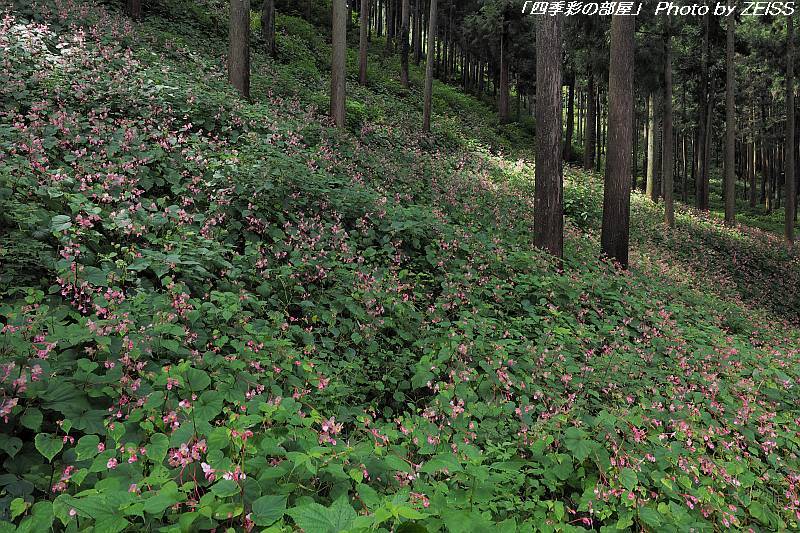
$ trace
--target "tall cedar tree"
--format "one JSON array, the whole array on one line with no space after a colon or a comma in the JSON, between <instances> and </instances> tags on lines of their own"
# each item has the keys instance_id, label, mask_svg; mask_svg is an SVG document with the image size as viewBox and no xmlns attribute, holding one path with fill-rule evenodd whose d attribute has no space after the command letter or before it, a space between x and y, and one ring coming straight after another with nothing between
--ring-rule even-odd
<instances>
[{"instance_id":1,"label":"tall cedar tree","mask_svg":"<svg viewBox=\"0 0 800 533\"><path fill-rule=\"evenodd\" d=\"M399 38L400 40L401 64L401 82L402 86L407 88L409 85L409 61L410 45L409 41L410 21L410 0L401 0L402 4L401 11L401 26Z\"/></svg>"},{"instance_id":2,"label":"tall cedar tree","mask_svg":"<svg viewBox=\"0 0 800 533\"><path fill-rule=\"evenodd\" d=\"M141 0L126 0L126 12L129 16L135 20L141 20L142 16L142 4Z\"/></svg>"},{"instance_id":3,"label":"tall cedar tree","mask_svg":"<svg viewBox=\"0 0 800 533\"><path fill-rule=\"evenodd\" d=\"M360 7L360 32L359 55L359 82L362 86L366 86L367 82L367 64L368 32L370 17L370 8L371 0L361 0Z\"/></svg>"},{"instance_id":4,"label":"tall cedar tree","mask_svg":"<svg viewBox=\"0 0 800 533\"><path fill-rule=\"evenodd\" d=\"M654 202L658 201L659 196L658 175L658 137L659 133L658 128L656 107L657 103L655 92L651 92L648 97L648 133L647 156L646 195Z\"/></svg>"},{"instance_id":5,"label":"tall cedar tree","mask_svg":"<svg viewBox=\"0 0 800 533\"><path fill-rule=\"evenodd\" d=\"M725 224L729 226L735 225L735 170L736 124L735 101L735 66L734 62L735 30L735 16L729 16L727 23L726 66L726 139L725 166L724 190Z\"/></svg>"},{"instance_id":6,"label":"tall cedar tree","mask_svg":"<svg viewBox=\"0 0 800 533\"><path fill-rule=\"evenodd\" d=\"M594 170L596 134L596 90L595 86L594 73L590 64L587 76L586 113L585 123L584 156L583 166L585 170Z\"/></svg>"},{"instance_id":7,"label":"tall cedar tree","mask_svg":"<svg viewBox=\"0 0 800 533\"><path fill-rule=\"evenodd\" d=\"M697 149L696 196L696 208L708 211L709 189L710 137L710 128L712 109L712 104L709 94L709 49L710 15L706 13L703 17L703 33L701 57L701 77L699 91L698 109L700 110L697 141L696 145Z\"/></svg>"},{"instance_id":8,"label":"tall cedar tree","mask_svg":"<svg viewBox=\"0 0 800 533\"><path fill-rule=\"evenodd\" d=\"M571 161L572 157L572 144L574 133L574 115L575 93L575 75L574 71L571 71L568 78L568 91L567 106L566 121L566 133L564 151L563 156L565 161Z\"/></svg>"},{"instance_id":9,"label":"tall cedar tree","mask_svg":"<svg viewBox=\"0 0 800 533\"><path fill-rule=\"evenodd\" d=\"M536 115L535 191L534 214L534 244L559 258L563 258L563 206L562 115L562 15L540 17L537 22L536 35L537 52L536 57L536 78L537 82Z\"/></svg>"},{"instance_id":10,"label":"tall cedar tree","mask_svg":"<svg viewBox=\"0 0 800 533\"><path fill-rule=\"evenodd\" d=\"M785 238L788 245L793 246L796 203L795 151L794 67L794 39L793 16L788 14L787 19L787 63L786 86L786 108L787 112L785 150L786 199L785 218Z\"/></svg>"},{"instance_id":11,"label":"tall cedar tree","mask_svg":"<svg viewBox=\"0 0 800 533\"><path fill-rule=\"evenodd\" d=\"M501 20L500 43L500 68L499 91L499 100L498 104L499 118L501 123L508 123L510 119L509 98L510 89L509 86L509 68L507 55L506 30L505 13L502 14Z\"/></svg>"},{"instance_id":12,"label":"tall cedar tree","mask_svg":"<svg viewBox=\"0 0 800 533\"><path fill-rule=\"evenodd\" d=\"M263 0L262 4L261 19L262 28L261 31L262 40L266 51L270 56L275 57L277 52L275 37L275 0Z\"/></svg>"},{"instance_id":13,"label":"tall cedar tree","mask_svg":"<svg viewBox=\"0 0 800 533\"><path fill-rule=\"evenodd\" d=\"M608 150L606 161L601 239L602 253L616 260L623 268L627 268L629 263L629 234L631 173L632 165L633 125L632 116L634 104L633 91L635 18L631 16L616 16L612 16L609 76Z\"/></svg>"},{"instance_id":14,"label":"tall cedar tree","mask_svg":"<svg viewBox=\"0 0 800 533\"><path fill-rule=\"evenodd\" d=\"M674 186L673 131L673 100L672 63L671 30L671 17L667 16L664 38L664 50L665 54L664 77L663 127L662 172L665 215L665 224L669 227L674 226L674 204L673 200Z\"/></svg>"},{"instance_id":15,"label":"tall cedar tree","mask_svg":"<svg viewBox=\"0 0 800 533\"><path fill-rule=\"evenodd\" d=\"M332 15L332 54L331 77L331 92L330 113L337 127L345 128L346 82L346 25L347 9L346 0L333 0Z\"/></svg>"},{"instance_id":16,"label":"tall cedar tree","mask_svg":"<svg viewBox=\"0 0 800 533\"><path fill-rule=\"evenodd\" d=\"M250 0L230 0L229 52L228 63L228 75L230 83L246 98L250 98L250 49L249 45L250 37Z\"/></svg>"},{"instance_id":17,"label":"tall cedar tree","mask_svg":"<svg viewBox=\"0 0 800 533\"><path fill-rule=\"evenodd\" d=\"M430 132L431 119L432 91L436 38L437 0L430 0L430 11L429 18L428 37L426 55L426 71L423 114L423 132Z\"/></svg>"}]
</instances>

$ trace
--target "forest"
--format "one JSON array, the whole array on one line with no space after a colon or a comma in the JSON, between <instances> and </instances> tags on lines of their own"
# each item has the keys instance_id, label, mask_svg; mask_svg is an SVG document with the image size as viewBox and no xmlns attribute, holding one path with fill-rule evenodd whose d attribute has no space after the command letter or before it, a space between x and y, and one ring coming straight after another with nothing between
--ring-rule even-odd
<instances>
[{"instance_id":1,"label":"forest","mask_svg":"<svg viewBox=\"0 0 800 533\"><path fill-rule=\"evenodd\" d=\"M421 533L800 531L800 315L800 250L797 245L798 156L795 2L534 2L519 0L0 0L0 532L120 532Z\"/></svg>"}]
</instances>

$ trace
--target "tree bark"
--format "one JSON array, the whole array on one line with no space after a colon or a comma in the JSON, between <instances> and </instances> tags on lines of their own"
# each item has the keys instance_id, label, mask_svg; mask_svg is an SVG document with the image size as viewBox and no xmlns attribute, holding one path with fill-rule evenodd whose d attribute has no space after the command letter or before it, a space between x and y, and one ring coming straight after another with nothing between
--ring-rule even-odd
<instances>
[{"instance_id":1,"label":"tree bark","mask_svg":"<svg viewBox=\"0 0 800 533\"><path fill-rule=\"evenodd\" d=\"M667 17L667 29L665 33L665 67L664 74L663 131L663 147L662 151L663 169L662 173L664 186L663 191L665 211L665 224L669 227L674 226L674 206L673 201L674 185L673 181L674 177L673 140L672 65L672 58L670 29L671 18Z\"/></svg>"},{"instance_id":2,"label":"tree bark","mask_svg":"<svg viewBox=\"0 0 800 533\"><path fill-rule=\"evenodd\" d=\"M277 53L275 37L275 0L263 0L262 4L261 19L262 28L261 30L262 38L267 54L274 58Z\"/></svg>"},{"instance_id":3,"label":"tree bark","mask_svg":"<svg viewBox=\"0 0 800 533\"><path fill-rule=\"evenodd\" d=\"M346 115L346 28L347 5L345 0L333 0L332 15L332 54L331 77L331 94L330 113L337 127L344 128Z\"/></svg>"},{"instance_id":4,"label":"tree bark","mask_svg":"<svg viewBox=\"0 0 800 533\"><path fill-rule=\"evenodd\" d=\"M569 82L567 102L567 110L566 117L567 121L566 126L566 135L564 151L564 157L565 161L571 161L572 157L572 144L574 132L574 114L575 92L575 77L574 72L571 72L569 78Z\"/></svg>"},{"instance_id":5,"label":"tree bark","mask_svg":"<svg viewBox=\"0 0 800 533\"><path fill-rule=\"evenodd\" d=\"M792 15L787 15L787 63L786 86L786 120L785 153L786 198L785 209L785 238L788 246L793 246L796 203L795 151L795 116L794 93L794 32Z\"/></svg>"},{"instance_id":6,"label":"tree bark","mask_svg":"<svg viewBox=\"0 0 800 533\"><path fill-rule=\"evenodd\" d=\"M629 235L632 138L632 116L634 103L633 92L634 56L634 41L635 21L634 17L616 15L612 17L609 81L609 149L607 157L604 189L603 220L601 234L601 245L602 253L615 260L625 269L629 265Z\"/></svg>"},{"instance_id":7,"label":"tree bark","mask_svg":"<svg viewBox=\"0 0 800 533\"><path fill-rule=\"evenodd\" d=\"M536 102L536 129L534 227L534 244L559 258L563 258L563 174L562 149L562 28L563 18L561 14L554 16L543 16L537 21L536 34L537 49L536 66L537 93Z\"/></svg>"},{"instance_id":8,"label":"tree bark","mask_svg":"<svg viewBox=\"0 0 800 533\"><path fill-rule=\"evenodd\" d=\"M250 50L249 46L250 34L250 0L230 0L229 52L228 61L228 75L230 83L246 98L250 98Z\"/></svg>"},{"instance_id":9,"label":"tree bark","mask_svg":"<svg viewBox=\"0 0 800 533\"><path fill-rule=\"evenodd\" d=\"M368 31L370 11L370 0L361 0L360 23L359 63L359 83L363 86L367 86L367 63L368 41Z\"/></svg>"},{"instance_id":10,"label":"tree bark","mask_svg":"<svg viewBox=\"0 0 800 533\"><path fill-rule=\"evenodd\" d=\"M133 19L138 21L142 19L142 7L141 0L126 0L126 13Z\"/></svg>"},{"instance_id":11,"label":"tree bark","mask_svg":"<svg viewBox=\"0 0 800 533\"><path fill-rule=\"evenodd\" d=\"M587 104L584 147L584 170L593 170L595 158L596 110L596 95L594 78L594 74L590 66L588 74L587 87Z\"/></svg>"},{"instance_id":12,"label":"tree bark","mask_svg":"<svg viewBox=\"0 0 800 533\"><path fill-rule=\"evenodd\" d=\"M410 0L401 0L402 4L401 29L399 38L400 40L401 62L401 83L403 87L408 88L409 84L409 54L410 50L409 39L410 9Z\"/></svg>"},{"instance_id":13,"label":"tree bark","mask_svg":"<svg viewBox=\"0 0 800 533\"><path fill-rule=\"evenodd\" d=\"M415 64L419 66L421 59L421 46L422 38L421 40L422 28L422 10L421 8L422 0L414 0L415 12L414 18L412 43Z\"/></svg>"},{"instance_id":14,"label":"tree bark","mask_svg":"<svg viewBox=\"0 0 800 533\"><path fill-rule=\"evenodd\" d=\"M709 15L704 15L704 22L703 47L701 53L701 73L700 92L698 106L700 110L699 127L697 149L698 149L696 183L696 207L701 210L708 210L708 175L710 140L709 124L710 120L710 108L708 84L709 38Z\"/></svg>"},{"instance_id":15,"label":"tree bark","mask_svg":"<svg viewBox=\"0 0 800 533\"><path fill-rule=\"evenodd\" d=\"M395 18L396 0L386 0L386 12L387 28L386 51L387 55L394 52L395 26Z\"/></svg>"},{"instance_id":16,"label":"tree bark","mask_svg":"<svg viewBox=\"0 0 800 533\"><path fill-rule=\"evenodd\" d=\"M734 226L736 221L735 212L735 193L736 189L735 154L736 130L735 99L735 66L734 62L735 30L735 17L729 16L727 27L726 60L726 146L724 192L725 216L725 225Z\"/></svg>"},{"instance_id":17,"label":"tree bark","mask_svg":"<svg viewBox=\"0 0 800 533\"><path fill-rule=\"evenodd\" d=\"M653 91L648 97L649 104L648 125L648 160L646 184L646 194L648 198L654 202L658 201L659 196L658 175L657 177L659 159L658 154L658 131L656 107L656 96Z\"/></svg>"},{"instance_id":18,"label":"tree bark","mask_svg":"<svg viewBox=\"0 0 800 533\"><path fill-rule=\"evenodd\" d=\"M498 106L500 122L505 124L509 122L509 68L505 50L505 20L502 24L500 43L500 68L499 99Z\"/></svg>"},{"instance_id":19,"label":"tree bark","mask_svg":"<svg viewBox=\"0 0 800 533\"><path fill-rule=\"evenodd\" d=\"M436 37L437 0L430 0L430 10L428 20L429 25L428 30L428 39L426 55L426 71L423 114L423 131L426 133L430 132L432 96L432 90L435 54L434 53Z\"/></svg>"}]
</instances>

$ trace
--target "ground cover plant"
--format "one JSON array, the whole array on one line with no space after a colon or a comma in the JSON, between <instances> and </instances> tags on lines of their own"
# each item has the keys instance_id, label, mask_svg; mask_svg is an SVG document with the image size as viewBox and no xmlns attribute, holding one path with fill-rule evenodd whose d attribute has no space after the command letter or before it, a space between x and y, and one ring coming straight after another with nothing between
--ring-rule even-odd
<instances>
[{"instance_id":1,"label":"ground cover plant","mask_svg":"<svg viewBox=\"0 0 800 533\"><path fill-rule=\"evenodd\" d=\"M296 15L277 14L277 59L254 53L252 103L238 97L225 78L226 12L217 2L156 2L144 22L132 22L115 6L84 0L4 1L0 13L0 258L2 265L0 316L0 531L131 531L408 532L645 530L649 531L788 530L800 528L799 400L798 259L786 252L776 234L746 226L727 228L716 218L679 206L675 229L665 233L657 209L640 193L633 194L632 267L624 272L596 253L602 194L596 174L568 167L566 192L567 238L563 264L533 247L532 138L524 124L502 126L487 105L437 81L432 134L420 136L422 71L412 67L410 90L394 80L396 58L382 56L382 40L373 43L369 86L353 88L344 132L325 118L329 49L323 31ZM356 53L349 51L350 76L357 74Z\"/></svg>"}]
</instances>

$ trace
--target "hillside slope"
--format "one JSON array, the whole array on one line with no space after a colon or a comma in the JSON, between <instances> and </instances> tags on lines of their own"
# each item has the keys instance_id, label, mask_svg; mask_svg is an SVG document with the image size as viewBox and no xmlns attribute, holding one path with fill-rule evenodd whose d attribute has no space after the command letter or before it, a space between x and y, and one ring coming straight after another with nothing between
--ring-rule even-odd
<instances>
[{"instance_id":1,"label":"hillside slope","mask_svg":"<svg viewBox=\"0 0 800 533\"><path fill-rule=\"evenodd\" d=\"M666 234L657 208L634 196L632 270L623 273L596 257L601 195L598 177L569 170L567 257L561 271L532 245L532 177L529 126L500 126L486 105L437 82L433 136L420 136L420 72L413 69L410 92L396 82L397 61L372 53L369 88L349 83L348 132L336 132L325 117L329 49L317 28L298 18L279 15L278 62L254 53L252 104L240 100L225 81L225 17L212 2L160 1L142 24L132 24L112 8L87 1L4 2L0 26L0 200L2 283L0 362L0 455L5 473L0 478L0 530L45 531L48 527L105 531L248 529L275 531L445 531L708 530L730 527L767 531L800 528L798 481L800 338L798 328L800 267L770 234L745 227L730 231L690 210L681 210L676 231ZM351 81L357 64L349 51Z\"/></svg>"}]
</instances>

